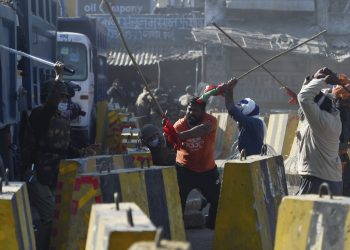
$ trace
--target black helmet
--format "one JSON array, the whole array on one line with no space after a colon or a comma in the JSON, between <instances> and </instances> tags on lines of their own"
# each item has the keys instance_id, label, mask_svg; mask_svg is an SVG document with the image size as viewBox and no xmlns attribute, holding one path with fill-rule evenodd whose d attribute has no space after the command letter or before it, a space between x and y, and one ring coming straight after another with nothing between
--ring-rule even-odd
<instances>
[{"instance_id":1,"label":"black helmet","mask_svg":"<svg viewBox=\"0 0 350 250\"><path fill-rule=\"evenodd\" d=\"M49 84L48 87L46 102L47 101L59 100L59 98L63 95L67 96L69 98L70 95L66 84L64 82L52 80Z\"/></svg>"},{"instance_id":2,"label":"black helmet","mask_svg":"<svg viewBox=\"0 0 350 250\"><path fill-rule=\"evenodd\" d=\"M154 125L152 124L147 124L143 126L140 131L140 135L139 135L142 141L145 143L148 139L157 134L160 134L160 129Z\"/></svg>"}]
</instances>

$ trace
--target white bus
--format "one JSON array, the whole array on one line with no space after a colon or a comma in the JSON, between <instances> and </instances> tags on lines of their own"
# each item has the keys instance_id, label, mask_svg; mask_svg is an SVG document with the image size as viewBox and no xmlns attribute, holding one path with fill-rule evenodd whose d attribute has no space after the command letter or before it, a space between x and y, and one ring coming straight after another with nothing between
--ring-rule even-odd
<instances>
[{"instance_id":1,"label":"white bus","mask_svg":"<svg viewBox=\"0 0 350 250\"><path fill-rule=\"evenodd\" d=\"M92 44L89 38L84 34L68 32L57 32L57 59L65 64L66 66L75 70L75 74L71 75L65 75L64 80L69 81L73 81L81 87L81 90L75 94L71 101L78 103L81 106L82 110L86 112L86 116L79 116L71 122L72 132L73 136L81 140L79 144L86 144L94 141L95 115L95 104L94 99L95 79L93 63L94 61Z\"/></svg>"}]
</instances>

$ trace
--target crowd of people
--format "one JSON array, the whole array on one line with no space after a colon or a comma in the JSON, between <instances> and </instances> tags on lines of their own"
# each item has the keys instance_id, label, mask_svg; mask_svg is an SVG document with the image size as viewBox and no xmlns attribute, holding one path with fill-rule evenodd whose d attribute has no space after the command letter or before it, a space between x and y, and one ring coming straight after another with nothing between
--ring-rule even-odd
<instances>
[{"instance_id":1,"label":"crowd of people","mask_svg":"<svg viewBox=\"0 0 350 250\"><path fill-rule=\"evenodd\" d=\"M107 95L109 102L117 102L121 108L127 108L128 112L133 112L136 116L140 118L142 124L146 124L156 120L161 121L161 115L156 103L151 96L146 86L141 89L140 85L133 81L131 85L128 89L123 85L119 79L116 79L108 90ZM185 114L188 102L194 95L194 88L190 85L186 86L185 90L186 94L180 95L174 85L166 90L162 88L155 87L155 84L150 83L149 86L150 90L158 103L167 113L168 118L173 122Z\"/></svg>"},{"instance_id":2,"label":"crowd of people","mask_svg":"<svg viewBox=\"0 0 350 250\"><path fill-rule=\"evenodd\" d=\"M143 88L139 95L133 94L133 98L125 97L126 93L116 80L107 93L113 102L119 102L121 106L127 107L134 101L136 115L145 118L140 134L142 144L149 147L155 165L172 165L176 167L182 209L184 211L187 197L191 190L197 189L210 204L209 214L206 224L208 228L214 229L221 184L220 176L214 158L214 150L217 122L215 117L205 111L210 97L223 96L228 114L237 122L239 131L238 142L238 151L245 150L247 156L261 153L267 126L259 116L259 106L255 101L248 97L237 102L233 99L235 86L239 83L237 79L233 78L226 83L208 89L200 96L195 96L192 86L186 86L186 93L179 97L170 91L166 92L159 89L152 89L153 96L167 113L163 117L150 95L147 88ZM350 137L350 82L345 76L341 77L327 68L321 68L305 80L298 95L300 124L296 133L298 148L298 163L300 178L300 185L297 194L317 194L322 183L327 182L333 195L350 195L350 165L347 153ZM62 80L63 64L57 63L55 67L56 77L49 85L44 104L32 111L26 126L21 159L22 179L27 182L32 206L37 209L40 219L38 249L47 249L49 245L49 234L52 222L55 201L54 197L60 159L79 157L94 153L85 148L79 149L72 146L70 135L70 116L66 115L71 94ZM159 124L163 119L163 130Z\"/></svg>"},{"instance_id":3,"label":"crowd of people","mask_svg":"<svg viewBox=\"0 0 350 250\"><path fill-rule=\"evenodd\" d=\"M349 158L347 154L350 138L350 80L344 77L343 81L333 72L327 68L322 68L305 80L298 95L300 125L296 133L298 148L298 171L301 178L297 195L306 194L318 194L322 183L327 183L333 195L349 195L350 179ZM205 111L208 97L214 95L224 95L227 111L238 124L239 131L238 142L238 150L245 150L247 156L256 154L260 154L264 141L266 126L263 120L259 118L259 106L249 97L243 99L238 102L233 101L233 91L238 81L234 78L226 83L211 89L200 97L183 97L182 100L188 100L186 113L182 118L178 119L174 125L174 131L164 130L170 144L162 143L170 151L173 144L176 155L167 154L170 158L174 156L177 173L182 207L183 211L189 191L197 188L210 204L210 209L207 224L207 228L214 228L221 181L214 159L214 146L217 123L216 119ZM152 145L145 143L145 145L152 149Z\"/></svg>"}]
</instances>

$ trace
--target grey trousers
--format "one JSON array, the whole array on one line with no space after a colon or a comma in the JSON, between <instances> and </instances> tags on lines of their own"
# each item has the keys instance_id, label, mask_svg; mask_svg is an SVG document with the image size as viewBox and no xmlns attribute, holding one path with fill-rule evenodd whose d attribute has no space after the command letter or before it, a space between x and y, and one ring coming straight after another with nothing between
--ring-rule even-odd
<instances>
[{"instance_id":1,"label":"grey trousers","mask_svg":"<svg viewBox=\"0 0 350 250\"><path fill-rule=\"evenodd\" d=\"M52 223L54 213L55 203L55 198L54 191L49 186L41 184L36 180L28 183L29 196L31 206L35 208L39 215L40 219L40 224L38 229L38 233L36 238L37 242L37 249L40 250L49 249Z\"/></svg>"}]
</instances>

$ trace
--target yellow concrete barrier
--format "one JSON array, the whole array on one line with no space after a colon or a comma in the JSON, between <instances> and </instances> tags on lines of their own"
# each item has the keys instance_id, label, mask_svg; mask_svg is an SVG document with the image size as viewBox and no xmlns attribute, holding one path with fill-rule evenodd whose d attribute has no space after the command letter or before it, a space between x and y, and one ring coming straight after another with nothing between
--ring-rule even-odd
<instances>
[{"instance_id":1,"label":"yellow concrete barrier","mask_svg":"<svg viewBox=\"0 0 350 250\"><path fill-rule=\"evenodd\" d=\"M77 228L78 233L74 231L75 225L88 225L88 219L80 220L80 216L84 218L89 216L91 204L97 202L101 202L99 179L89 179L89 177L80 177L79 174L95 172L109 172L113 170L129 167L134 167L134 163L132 157L127 155L107 155L105 156L96 156L84 158L61 161L60 166L56 191L56 195L55 214L53 222L53 229L51 243L51 249L71 249L77 249L72 244L80 244L80 249L84 249L87 229L81 228ZM73 235L81 233L80 239ZM73 228L66 229L71 223ZM68 244L69 237L74 237Z\"/></svg>"},{"instance_id":2,"label":"yellow concrete barrier","mask_svg":"<svg viewBox=\"0 0 350 250\"><path fill-rule=\"evenodd\" d=\"M284 162L286 175L287 179L287 183L291 186L297 187L298 186L300 181L300 177L298 173L298 151L297 138L295 135L294 137L290 151L290 152L287 158L285 158ZM299 129L299 123L298 126L296 130L297 132Z\"/></svg>"},{"instance_id":3,"label":"yellow concrete barrier","mask_svg":"<svg viewBox=\"0 0 350 250\"><path fill-rule=\"evenodd\" d=\"M141 167L141 168L145 167L149 167L153 165L152 155L149 149L144 147L140 147L136 148L128 148L127 151L128 155L133 159L133 164L134 162L135 167Z\"/></svg>"},{"instance_id":4,"label":"yellow concrete barrier","mask_svg":"<svg viewBox=\"0 0 350 250\"><path fill-rule=\"evenodd\" d=\"M84 249L85 245L91 205L95 203L101 203L102 201L99 179L88 176L77 176L79 166L79 162L70 161L61 162L58 184L56 191L56 203L50 249L55 250L78 249Z\"/></svg>"},{"instance_id":5,"label":"yellow concrete barrier","mask_svg":"<svg viewBox=\"0 0 350 250\"><path fill-rule=\"evenodd\" d=\"M74 188L75 179L78 173L79 166L80 166L79 162L66 160L60 162L60 166L55 196L55 210L52 228L52 234L50 242L50 250L56 250L65 249L69 233L68 227L70 220L71 215L70 213Z\"/></svg>"},{"instance_id":6,"label":"yellow concrete barrier","mask_svg":"<svg viewBox=\"0 0 350 250\"><path fill-rule=\"evenodd\" d=\"M343 197L333 197L331 200L328 195L321 197L317 195L303 195L301 196L290 196L283 198L278 211L278 217L275 244L275 249L281 250L308 249L334 249L341 250L350 249L350 199Z\"/></svg>"},{"instance_id":7,"label":"yellow concrete barrier","mask_svg":"<svg viewBox=\"0 0 350 250\"><path fill-rule=\"evenodd\" d=\"M238 131L236 122L232 119L228 113L217 113L215 112L211 114L216 117L218 125L216 134L215 149L215 157L216 159L221 158L226 158L230 155L231 151L231 147L234 141L235 137L237 137Z\"/></svg>"},{"instance_id":8,"label":"yellow concrete barrier","mask_svg":"<svg viewBox=\"0 0 350 250\"><path fill-rule=\"evenodd\" d=\"M146 214L157 227L163 227L164 238L175 240L185 240L185 234L183 222L176 171L175 167L167 167L151 166L153 167L141 169L137 168L133 169L123 169L100 174L98 173L91 175L100 179L102 196L104 202L113 202L113 195L116 191L120 196L120 200L124 202L135 202Z\"/></svg>"},{"instance_id":9,"label":"yellow concrete barrier","mask_svg":"<svg viewBox=\"0 0 350 250\"><path fill-rule=\"evenodd\" d=\"M127 250L191 250L191 246L190 244L186 242L174 241L162 240L158 246L154 243L156 242L141 242L135 243Z\"/></svg>"},{"instance_id":10,"label":"yellow concrete barrier","mask_svg":"<svg viewBox=\"0 0 350 250\"><path fill-rule=\"evenodd\" d=\"M13 250L32 249L36 249L34 233L32 224L32 220L30 208L27 188L25 183L17 182L9 182L8 185L3 185L0 194L0 249ZM0 185L2 185L1 181Z\"/></svg>"},{"instance_id":11,"label":"yellow concrete barrier","mask_svg":"<svg viewBox=\"0 0 350 250\"><path fill-rule=\"evenodd\" d=\"M175 167L154 167L142 169L136 168L115 170L80 174L81 169L90 169L81 167L80 165L90 161L84 159L72 160L62 161L60 167L56 196L56 204L52 238L51 243L51 249L55 250L68 249L84 249L91 206L93 203L108 202L113 202L113 196L114 192L120 193L121 201L135 202L151 219L156 225L164 227L164 233L165 237L178 240L184 240L185 236Z\"/></svg>"},{"instance_id":12,"label":"yellow concrete barrier","mask_svg":"<svg viewBox=\"0 0 350 250\"><path fill-rule=\"evenodd\" d=\"M135 162L135 161L132 155L123 154L120 154L116 155L104 155L94 156L78 159L75 160L78 161L80 165L78 171L79 174L84 173L99 172L108 171L125 168L131 168L136 167Z\"/></svg>"},{"instance_id":13,"label":"yellow concrete barrier","mask_svg":"<svg viewBox=\"0 0 350 250\"><path fill-rule=\"evenodd\" d=\"M121 154L124 150L122 144L122 139L121 135L122 129L122 123L120 115L119 116L118 111L112 110L113 111L108 111L108 115L107 113L109 124L109 129L108 129L106 141L108 149L110 154Z\"/></svg>"},{"instance_id":14,"label":"yellow concrete barrier","mask_svg":"<svg viewBox=\"0 0 350 250\"><path fill-rule=\"evenodd\" d=\"M243 249L273 249L273 243L275 235L275 229L277 218L277 208L283 196L287 195L287 189L282 156L261 156L255 155L249 157L245 160L234 160L226 163L224 169L223 182L220 197L215 228L214 243L214 250L220 250Z\"/></svg>"},{"instance_id":15,"label":"yellow concrete barrier","mask_svg":"<svg viewBox=\"0 0 350 250\"><path fill-rule=\"evenodd\" d=\"M266 144L270 145L274 150L277 155L282 155L285 159L289 155L295 135L296 130L298 125L299 119L297 114L287 113L285 114L271 114L269 120L267 129L266 140Z\"/></svg>"},{"instance_id":16,"label":"yellow concrete barrier","mask_svg":"<svg viewBox=\"0 0 350 250\"><path fill-rule=\"evenodd\" d=\"M140 208L134 203L119 203L117 210L116 204L96 204L92 206L90 218L88 235L86 243L86 250L93 250L97 249L102 250L126 250L134 243L138 241L152 240L155 238L156 228Z\"/></svg>"},{"instance_id":17,"label":"yellow concrete barrier","mask_svg":"<svg viewBox=\"0 0 350 250\"><path fill-rule=\"evenodd\" d=\"M74 184L74 190L71 203L70 214L70 220L68 226L69 233L67 242L66 249L84 249L86 241L89 219L90 214L91 210L91 206L95 203L101 203L102 201L99 179L89 176L85 176L83 175L76 178Z\"/></svg>"}]
</instances>

